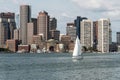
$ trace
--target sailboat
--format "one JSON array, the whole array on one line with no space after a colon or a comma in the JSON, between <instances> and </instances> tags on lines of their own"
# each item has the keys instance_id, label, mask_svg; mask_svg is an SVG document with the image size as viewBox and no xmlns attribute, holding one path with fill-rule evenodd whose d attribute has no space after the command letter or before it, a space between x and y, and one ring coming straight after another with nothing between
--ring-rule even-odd
<instances>
[{"instance_id":1,"label":"sailboat","mask_svg":"<svg viewBox=\"0 0 120 80\"><path fill-rule=\"evenodd\" d=\"M80 41L78 37L78 35L75 42L75 45L73 53L72 57L73 56L72 58L75 59L81 59L82 58L81 53L81 48Z\"/></svg>"}]
</instances>

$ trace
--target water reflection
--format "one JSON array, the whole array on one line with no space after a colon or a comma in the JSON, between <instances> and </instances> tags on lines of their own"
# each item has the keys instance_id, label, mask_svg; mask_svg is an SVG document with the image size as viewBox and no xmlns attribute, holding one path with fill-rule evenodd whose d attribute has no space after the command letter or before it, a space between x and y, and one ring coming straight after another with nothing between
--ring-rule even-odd
<instances>
[{"instance_id":1,"label":"water reflection","mask_svg":"<svg viewBox=\"0 0 120 80\"><path fill-rule=\"evenodd\" d=\"M77 62L83 60L84 56L82 54L81 56L74 58L76 57L73 58L72 56L72 61L75 62Z\"/></svg>"}]
</instances>

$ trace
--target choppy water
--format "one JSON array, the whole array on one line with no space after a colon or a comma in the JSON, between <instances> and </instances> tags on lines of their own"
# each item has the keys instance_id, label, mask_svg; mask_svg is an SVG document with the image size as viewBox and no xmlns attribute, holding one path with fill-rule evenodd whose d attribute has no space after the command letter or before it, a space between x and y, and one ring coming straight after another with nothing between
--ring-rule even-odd
<instances>
[{"instance_id":1,"label":"choppy water","mask_svg":"<svg viewBox=\"0 0 120 80\"><path fill-rule=\"evenodd\" d=\"M71 54L66 53L62 54L64 53L60 54L0 54L0 80L120 80L120 54L84 54L82 60L74 60L71 58Z\"/></svg>"}]
</instances>

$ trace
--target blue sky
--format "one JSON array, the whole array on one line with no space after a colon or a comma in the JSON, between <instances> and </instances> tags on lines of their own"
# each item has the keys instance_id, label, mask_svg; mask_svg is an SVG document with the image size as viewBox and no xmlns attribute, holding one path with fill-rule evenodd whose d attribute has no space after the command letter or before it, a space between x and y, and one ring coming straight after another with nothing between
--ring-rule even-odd
<instances>
[{"instance_id":1,"label":"blue sky","mask_svg":"<svg viewBox=\"0 0 120 80\"><path fill-rule=\"evenodd\" d=\"M86 17L94 21L95 21L101 18L110 18L111 22L112 33L113 41L116 41L116 32L120 31L120 1L118 0L0 0L0 12L16 12L14 13L19 14L19 6L23 4L26 4L31 5L32 13L32 17L37 17L39 12L43 10L47 11L50 16L52 17L56 17L58 21L58 30L62 31L61 32L61 33L65 33L66 31L66 23L71 22L73 22L76 17L77 16L81 16Z\"/></svg>"}]
</instances>

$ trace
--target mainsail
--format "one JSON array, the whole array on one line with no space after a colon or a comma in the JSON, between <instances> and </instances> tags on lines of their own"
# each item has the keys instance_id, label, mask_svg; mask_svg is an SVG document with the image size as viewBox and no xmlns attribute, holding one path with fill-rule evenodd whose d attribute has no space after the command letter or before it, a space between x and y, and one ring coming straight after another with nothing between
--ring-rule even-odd
<instances>
[{"instance_id":1,"label":"mainsail","mask_svg":"<svg viewBox=\"0 0 120 80\"><path fill-rule=\"evenodd\" d=\"M75 45L73 53L73 57L76 57L81 55L81 48L80 41L78 37L78 35L75 42Z\"/></svg>"}]
</instances>

